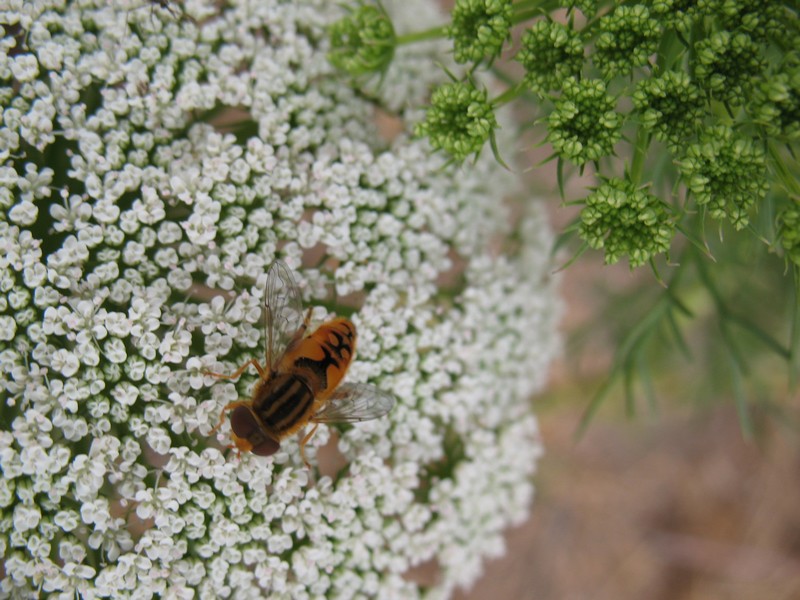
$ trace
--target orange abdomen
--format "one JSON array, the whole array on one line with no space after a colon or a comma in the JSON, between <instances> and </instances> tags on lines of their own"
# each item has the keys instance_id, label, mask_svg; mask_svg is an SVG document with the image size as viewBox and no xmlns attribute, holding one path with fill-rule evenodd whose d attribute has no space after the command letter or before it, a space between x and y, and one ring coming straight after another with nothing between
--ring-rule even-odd
<instances>
[{"instance_id":1,"label":"orange abdomen","mask_svg":"<svg viewBox=\"0 0 800 600\"><path fill-rule=\"evenodd\" d=\"M312 333L287 350L278 367L279 372L293 373L306 382L317 400L322 400L334 391L344 377L355 352L356 342L356 328L348 319L336 318L320 326Z\"/></svg>"},{"instance_id":2,"label":"orange abdomen","mask_svg":"<svg viewBox=\"0 0 800 600\"><path fill-rule=\"evenodd\" d=\"M306 424L313 415L314 401L314 395L308 384L304 380L292 373L276 373L266 382L261 382L254 391L252 406L252 410L270 437L279 440L293 433Z\"/></svg>"}]
</instances>

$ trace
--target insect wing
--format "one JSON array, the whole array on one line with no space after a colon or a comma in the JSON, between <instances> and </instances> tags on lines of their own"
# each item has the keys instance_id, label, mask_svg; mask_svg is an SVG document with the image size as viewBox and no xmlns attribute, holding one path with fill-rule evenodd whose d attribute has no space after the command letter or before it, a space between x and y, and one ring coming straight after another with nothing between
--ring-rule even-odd
<instances>
[{"instance_id":1,"label":"insect wing","mask_svg":"<svg viewBox=\"0 0 800 600\"><path fill-rule=\"evenodd\" d=\"M302 303L300 291L289 269L283 262L277 260L271 265L267 275L264 302L265 325L266 333L266 361L270 369L274 370L289 342L299 329L303 321Z\"/></svg>"},{"instance_id":2,"label":"insect wing","mask_svg":"<svg viewBox=\"0 0 800 600\"><path fill-rule=\"evenodd\" d=\"M335 390L326 403L314 416L311 420L321 423L350 423L375 419L385 416L393 407L395 403L395 399L393 395L380 389L373 385L363 384L344 384Z\"/></svg>"}]
</instances>

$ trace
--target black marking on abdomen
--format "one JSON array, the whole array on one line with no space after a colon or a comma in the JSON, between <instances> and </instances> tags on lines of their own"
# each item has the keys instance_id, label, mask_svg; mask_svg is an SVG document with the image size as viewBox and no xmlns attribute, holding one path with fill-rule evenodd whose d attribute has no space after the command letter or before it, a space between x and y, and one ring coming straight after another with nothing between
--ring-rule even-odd
<instances>
[{"instance_id":1,"label":"black marking on abdomen","mask_svg":"<svg viewBox=\"0 0 800 600\"><path fill-rule=\"evenodd\" d=\"M315 360L307 358L301 358L296 361L296 365L299 370L306 369L312 372L314 377L318 382L319 389L325 389L327 386L327 368L331 365L337 365L337 362L333 359L328 351L323 347L324 358L321 360Z\"/></svg>"},{"instance_id":2,"label":"black marking on abdomen","mask_svg":"<svg viewBox=\"0 0 800 600\"><path fill-rule=\"evenodd\" d=\"M319 346L323 354L323 358L318 360L313 359L306 357L299 358L296 362L296 366L300 369L306 369L312 372L314 376L319 382L319 388L323 389L327 388L328 382L327 372L329 367L333 366L337 369L341 369L342 362L345 360L342 353L346 351L351 355L351 345L347 344L339 333L335 331L331 331L339 343L335 346L328 341L322 341Z\"/></svg>"},{"instance_id":3,"label":"black marking on abdomen","mask_svg":"<svg viewBox=\"0 0 800 600\"><path fill-rule=\"evenodd\" d=\"M292 427L297 421L310 407L313 400L313 395L309 387L299 378L295 376L289 376L286 381L281 383L279 387L272 391L266 399L259 415L266 426L278 434Z\"/></svg>"}]
</instances>

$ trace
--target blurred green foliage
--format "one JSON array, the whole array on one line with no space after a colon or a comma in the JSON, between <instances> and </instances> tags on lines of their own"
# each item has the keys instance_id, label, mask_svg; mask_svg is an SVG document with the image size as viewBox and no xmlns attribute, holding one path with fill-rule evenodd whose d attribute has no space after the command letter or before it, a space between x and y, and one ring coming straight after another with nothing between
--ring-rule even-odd
<instances>
[{"instance_id":1,"label":"blurred green foliage","mask_svg":"<svg viewBox=\"0 0 800 600\"><path fill-rule=\"evenodd\" d=\"M616 383L623 383L630 413L642 397L655 403L658 370L701 374L696 390L699 398L710 390L733 398L745 433L753 433L752 410L786 414L791 403L779 400L795 392L800 373L800 193L798 153L800 138L800 32L797 2L762 0L648 0L632 2L558 0L456 0L450 24L437 30L394 38L399 45L437 36L450 40L455 61L467 65L463 76L433 91L425 120L415 130L459 162L494 142L494 110L511 101L527 106L531 125L543 144L551 146L563 199L566 179L587 174L595 181L565 203L580 206L580 213L561 235L555 248L573 248L570 265L588 249L603 250L606 264L627 257L631 269L648 264L654 276L636 278L637 284L624 292L608 291L609 302L587 335L607 331L617 349L608 377L587 410L585 424ZM489 68L508 88L491 99L475 83L475 72Z\"/></svg>"}]
</instances>

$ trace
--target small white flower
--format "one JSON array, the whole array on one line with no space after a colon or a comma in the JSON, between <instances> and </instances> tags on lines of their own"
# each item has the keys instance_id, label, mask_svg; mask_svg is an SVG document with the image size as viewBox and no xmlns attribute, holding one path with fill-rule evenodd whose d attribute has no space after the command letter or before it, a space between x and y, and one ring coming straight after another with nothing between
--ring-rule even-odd
<instances>
[{"instance_id":1,"label":"small white flower","mask_svg":"<svg viewBox=\"0 0 800 600\"><path fill-rule=\"evenodd\" d=\"M124 344L120 338L111 338L103 343L103 353L106 358L113 363L122 363L126 361L127 357L127 352Z\"/></svg>"},{"instance_id":2,"label":"small white flower","mask_svg":"<svg viewBox=\"0 0 800 600\"><path fill-rule=\"evenodd\" d=\"M0 315L0 341L8 341L13 340L16 334L17 328L15 320L12 317L4 315Z\"/></svg>"},{"instance_id":3,"label":"small white flower","mask_svg":"<svg viewBox=\"0 0 800 600\"><path fill-rule=\"evenodd\" d=\"M17 505L14 509L13 514L13 523L14 529L18 532L23 532L36 528L42 518L41 510L36 506Z\"/></svg>"},{"instance_id":4,"label":"small white flower","mask_svg":"<svg viewBox=\"0 0 800 600\"><path fill-rule=\"evenodd\" d=\"M164 337L159 347L159 352L163 357L166 362L177 363L181 363L189 354L191 339L191 334L185 330L168 332Z\"/></svg>"},{"instance_id":5,"label":"small white flower","mask_svg":"<svg viewBox=\"0 0 800 600\"><path fill-rule=\"evenodd\" d=\"M51 355L51 367L66 377L71 377L76 374L80 366L80 362L75 354L65 349L58 349Z\"/></svg>"},{"instance_id":6,"label":"small white flower","mask_svg":"<svg viewBox=\"0 0 800 600\"><path fill-rule=\"evenodd\" d=\"M161 428L151 428L148 432L147 441L151 448L157 453L163 455L167 454L171 445L171 439Z\"/></svg>"},{"instance_id":7,"label":"small white flower","mask_svg":"<svg viewBox=\"0 0 800 600\"><path fill-rule=\"evenodd\" d=\"M16 224L22 226L30 226L34 224L38 216L38 209L32 201L24 199L12 207L8 213L8 217Z\"/></svg>"},{"instance_id":8,"label":"small white flower","mask_svg":"<svg viewBox=\"0 0 800 600\"><path fill-rule=\"evenodd\" d=\"M249 0L222 8L206 0L189 0L176 9L194 17L194 22L151 3L60 5L44 14L13 0L9 13L27 33L27 51L0 60L0 69L19 83L1 111L0 157L28 153L0 169L0 361L11 419L0 433L0 505L16 506L5 518L3 594L17 596L37 587L50 595L92 597L121 595L226 597L419 596L421 592L402 572L420 560L438 560L443 572L430 596L442 596L477 575L482 558L500 552L502 529L524 517L533 492L529 480L540 449L534 419L528 415L527 398L542 385L553 352L556 311L546 276L549 240L540 215L515 224L501 202L514 180L486 156L459 172L420 141L401 135L390 144L375 139L371 104L353 95L349 85L330 76L323 33L340 8L318 1ZM205 376L205 370L228 373L252 357L264 361L263 299L266 269L277 256L296 272L305 305L314 306L313 323L350 312L360 334L348 381L370 381L397 395L399 403L387 418L347 427L322 426L306 448L313 463L316 449L334 439L349 465L338 478L311 478L299 462L299 438L290 436L270 459L219 450L231 440L229 423L207 440L225 405L248 398L256 375L252 368L236 383ZM377 94L410 126L418 116L409 108L442 74L433 64L437 42L400 49ZM255 127L241 138L196 118L216 106L238 106ZM439 22L432 4L416 1L389 4L400 32ZM24 149L34 147L46 157L57 134L65 139L67 163L57 175ZM519 240L520 256L496 256L490 248L513 229ZM47 206L52 235L41 234L39 209ZM455 269L459 282L442 289L439 278ZM270 36L262 36L257 23L270 23Z\"/></svg>"}]
</instances>

